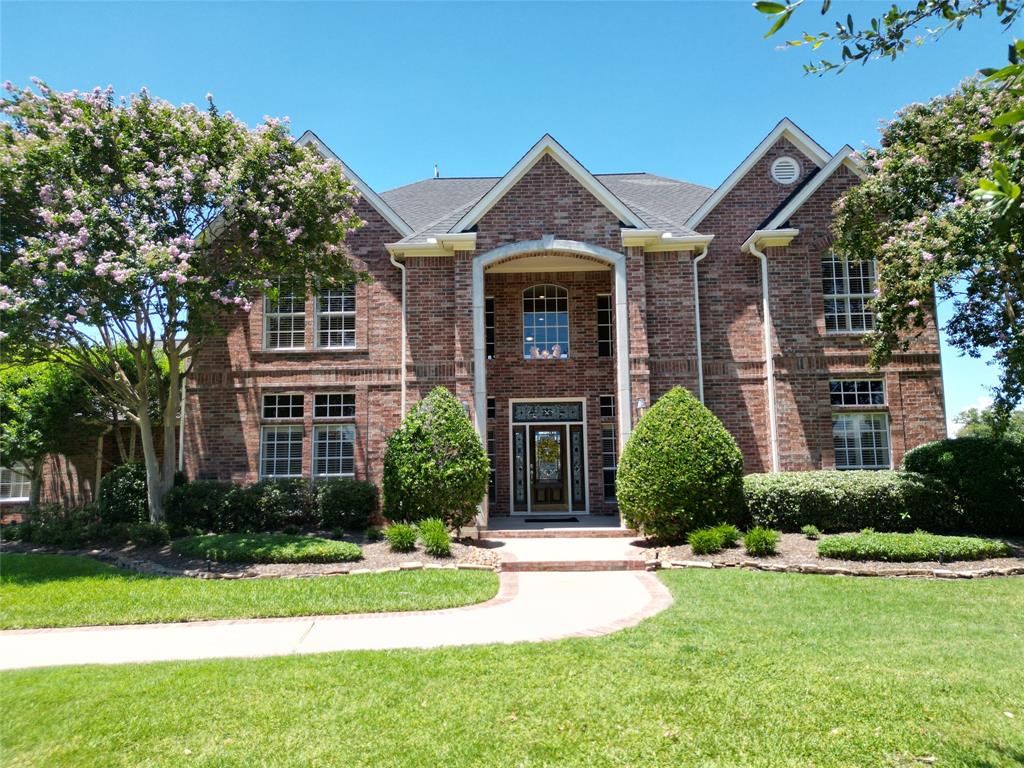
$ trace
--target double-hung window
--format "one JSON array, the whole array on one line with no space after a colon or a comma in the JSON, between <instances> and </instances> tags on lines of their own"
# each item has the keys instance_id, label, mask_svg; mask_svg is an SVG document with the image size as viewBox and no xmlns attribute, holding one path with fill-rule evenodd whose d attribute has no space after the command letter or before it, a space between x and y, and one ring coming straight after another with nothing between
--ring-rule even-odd
<instances>
[{"instance_id":1,"label":"double-hung window","mask_svg":"<svg viewBox=\"0 0 1024 768\"><path fill-rule=\"evenodd\" d=\"M305 345L305 295L301 286L285 282L278 282L276 299L268 295L264 297L264 345L266 349L282 350L303 349Z\"/></svg>"},{"instance_id":2,"label":"double-hung window","mask_svg":"<svg viewBox=\"0 0 1024 768\"><path fill-rule=\"evenodd\" d=\"M833 408L832 417L833 443L836 469L887 469L891 468L889 425L888 413L878 409L886 403L883 380L855 379L851 380L835 380L830 382L830 400ZM876 410L858 412L858 408L870 407Z\"/></svg>"},{"instance_id":3,"label":"double-hung window","mask_svg":"<svg viewBox=\"0 0 1024 768\"><path fill-rule=\"evenodd\" d=\"M852 262L830 253L823 257L822 262L825 326L827 333L862 333L874 329L874 318L869 303L874 297L876 277L875 261L871 260Z\"/></svg>"},{"instance_id":4,"label":"double-hung window","mask_svg":"<svg viewBox=\"0 0 1024 768\"><path fill-rule=\"evenodd\" d=\"M597 316L598 350L598 357L611 357L613 352L613 327L612 300L611 294L598 294L597 299Z\"/></svg>"},{"instance_id":5,"label":"double-hung window","mask_svg":"<svg viewBox=\"0 0 1024 768\"><path fill-rule=\"evenodd\" d=\"M280 424L282 425L266 425L262 426L261 449L261 477L266 479L302 477L303 447L304 438L302 425Z\"/></svg>"},{"instance_id":6,"label":"double-hung window","mask_svg":"<svg viewBox=\"0 0 1024 768\"><path fill-rule=\"evenodd\" d=\"M316 312L317 346L321 348L354 348L356 344L356 296L354 283L343 288L323 290L317 295Z\"/></svg>"},{"instance_id":7,"label":"double-hung window","mask_svg":"<svg viewBox=\"0 0 1024 768\"><path fill-rule=\"evenodd\" d=\"M319 393L314 395L314 416L312 470L314 478L353 477L355 473L354 465L355 455L355 425L351 423L316 423L321 421L348 420L354 419L356 411L355 393Z\"/></svg>"},{"instance_id":8,"label":"double-hung window","mask_svg":"<svg viewBox=\"0 0 1024 768\"><path fill-rule=\"evenodd\" d=\"M617 452L616 426L615 422L616 412L615 404L616 400L615 395L603 395L599 397L601 428L601 442L603 494L606 501L614 502L616 498Z\"/></svg>"},{"instance_id":9,"label":"double-hung window","mask_svg":"<svg viewBox=\"0 0 1024 768\"><path fill-rule=\"evenodd\" d=\"M27 464L20 462L11 467L0 467L0 501L28 501L31 491L31 472Z\"/></svg>"}]
</instances>

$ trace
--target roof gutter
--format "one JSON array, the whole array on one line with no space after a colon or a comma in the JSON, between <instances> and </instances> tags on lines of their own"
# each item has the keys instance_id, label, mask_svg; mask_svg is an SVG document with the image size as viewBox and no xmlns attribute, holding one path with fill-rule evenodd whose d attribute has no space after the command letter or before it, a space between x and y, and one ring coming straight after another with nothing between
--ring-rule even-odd
<instances>
[{"instance_id":1,"label":"roof gutter","mask_svg":"<svg viewBox=\"0 0 1024 768\"><path fill-rule=\"evenodd\" d=\"M386 244L385 247L392 256L452 256L457 251L475 250L476 246L476 232L469 233L447 233L429 237L421 242L406 243L402 241Z\"/></svg>"},{"instance_id":2,"label":"roof gutter","mask_svg":"<svg viewBox=\"0 0 1024 768\"><path fill-rule=\"evenodd\" d=\"M741 245L741 251L754 255L760 262L762 293L763 339L765 362L771 459L772 472L780 472L780 461L777 428L777 411L775 387L774 361L771 338L771 320L769 294L768 265L766 254L759 248L788 245L800 231L795 229L783 230L757 230Z\"/></svg>"},{"instance_id":3,"label":"roof gutter","mask_svg":"<svg viewBox=\"0 0 1024 768\"><path fill-rule=\"evenodd\" d=\"M646 252L673 251L693 251L705 249L708 244L713 240L714 235L693 234L689 235L675 235L667 231L652 229L645 229L622 228L620 231L623 247L643 247Z\"/></svg>"}]
</instances>

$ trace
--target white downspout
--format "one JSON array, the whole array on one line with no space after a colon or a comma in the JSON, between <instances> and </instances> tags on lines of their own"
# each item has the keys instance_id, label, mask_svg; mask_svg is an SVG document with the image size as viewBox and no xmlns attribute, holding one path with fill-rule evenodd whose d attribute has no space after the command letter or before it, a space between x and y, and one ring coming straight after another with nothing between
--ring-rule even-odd
<instances>
[{"instance_id":1,"label":"white downspout","mask_svg":"<svg viewBox=\"0 0 1024 768\"><path fill-rule=\"evenodd\" d=\"M702 345L698 274L698 263L706 257L708 249L708 244L704 244L699 256L695 256L692 260L692 271L693 293L695 312L696 361L697 367L699 400L703 404L705 399L704 394L704 380L702 358Z\"/></svg>"},{"instance_id":2,"label":"white downspout","mask_svg":"<svg viewBox=\"0 0 1024 768\"><path fill-rule=\"evenodd\" d=\"M777 433L777 415L776 408L774 366L771 341L771 321L768 282L768 265L766 255L758 249L756 242L752 240L749 244L749 251L759 259L761 268L764 338L763 342L765 351L769 423L772 472L779 472L780 466Z\"/></svg>"},{"instance_id":3,"label":"white downspout","mask_svg":"<svg viewBox=\"0 0 1024 768\"><path fill-rule=\"evenodd\" d=\"M405 265L397 261L393 253L390 257L391 263L399 269L401 273L401 351L400 358L401 362L400 377L400 417L404 418L406 411L406 381L407 347L406 331L407 319L407 288L406 269Z\"/></svg>"}]
</instances>

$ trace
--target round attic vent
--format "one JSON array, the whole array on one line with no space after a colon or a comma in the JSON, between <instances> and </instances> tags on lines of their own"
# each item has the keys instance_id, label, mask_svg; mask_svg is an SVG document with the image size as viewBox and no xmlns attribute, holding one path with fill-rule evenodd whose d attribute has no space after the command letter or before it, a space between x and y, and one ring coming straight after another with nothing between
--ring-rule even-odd
<instances>
[{"instance_id":1,"label":"round attic vent","mask_svg":"<svg viewBox=\"0 0 1024 768\"><path fill-rule=\"evenodd\" d=\"M772 179L776 182L782 185L788 185L794 183L798 178L800 174L800 164L796 159L790 156L783 156L774 160L771 165L770 171Z\"/></svg>"}]
</instances>

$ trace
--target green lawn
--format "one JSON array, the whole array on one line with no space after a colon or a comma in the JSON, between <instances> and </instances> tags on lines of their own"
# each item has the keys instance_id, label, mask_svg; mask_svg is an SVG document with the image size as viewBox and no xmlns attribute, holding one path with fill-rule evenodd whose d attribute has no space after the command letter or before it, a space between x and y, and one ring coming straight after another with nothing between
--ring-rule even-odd
<instances>
[{"instance_id":1,"label":"green lawn","mask_svg":"<svg viewBox=\"0 0 1024 768\"><path fill-rule=\"evenodd\" d=\"M160 577L140 574L112 567L83 556L5 554L0 562L0 628L74 626L253 617L267 617L435 609L480 602L496 595L498 583L495 573L483 571L429 570L380 574L282 579L206 580L178 577Z\"/></svg>"},{"instance_id":2,"label":"green lawn","mask_svg":"<svg viewBox=\"0 0 1024 768\"><path fill-rule=\"evenodd\" d=\"M1018 766L1024 761L1024 578L956 582L867 579L691 569L662 575L677 597L673 607L633 629L598 639L425 651L337 653L316 656L27 671L2 675L4 758L8 766L529 766L699 766L706 768L753 766L831 767L925 766L913 758L934 757L939 768Z\"/></svg>"}]
</instances>

